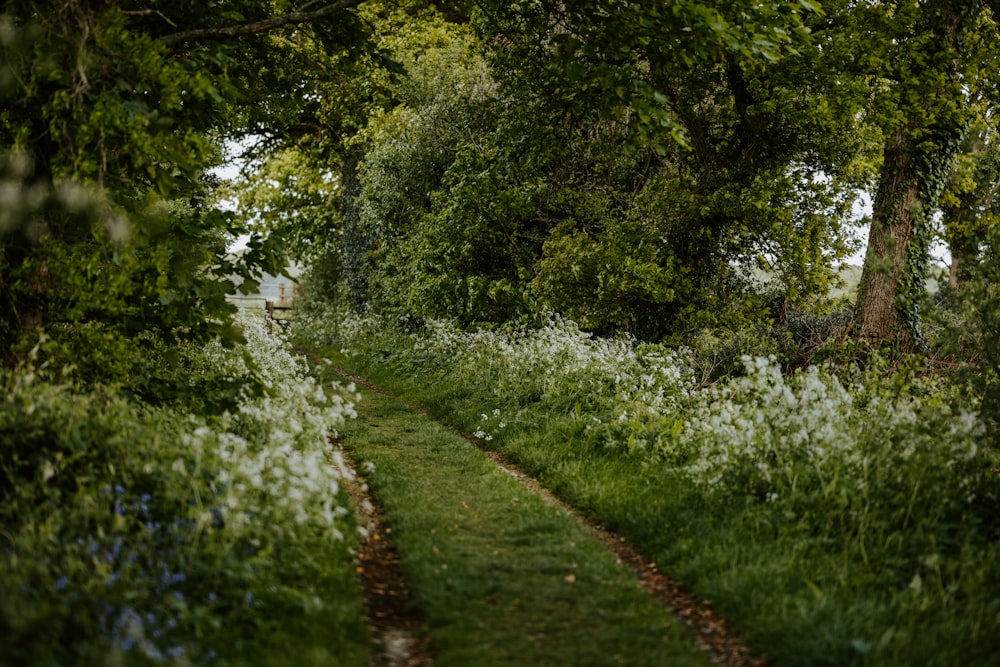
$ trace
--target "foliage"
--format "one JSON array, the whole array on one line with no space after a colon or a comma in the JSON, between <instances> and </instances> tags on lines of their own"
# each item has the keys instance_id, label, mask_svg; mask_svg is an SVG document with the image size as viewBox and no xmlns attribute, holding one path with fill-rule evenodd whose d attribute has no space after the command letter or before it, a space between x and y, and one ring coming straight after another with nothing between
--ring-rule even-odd
<instances>
[{"instance_id":1,"label":"foliage","mask_svg":"<svg viewBox=\"0 0 1000 667\"><path fill-rule=\"evenodd\" d=\"M956 159L939 203L942 214L943 234L952 257L953 270L949 280L953 287L959 287L964 283L975 279L976 269L983 249L989 242L989 230L995 226L1000 204L996 197L1000 180L1000 148L997 143L996 115L982 99L973 105L975 119L969 129L961 151Z\"/></svg>"},{"instance_id":2,"label":"foliage","mask_svg":"<svg viewBox=\"0 0 1000 667\"><path fill-rule=\"evenodd\" d=\"M364 152L357 185L358 223L347 224L344 258L331 256L331 265L342 268L355 305L423 317L448 316L467 324L512 322L542 309L557 311L604 335L624 331L648 340L686 341L706 327L772 326L790 310L814 307L832 286L832 264L852 251L852 205L859 188L872 189L882 168L885 187L902 182L891 174L902 167L923 199L922 207L902 206L888 189L876 197L874 249L864 282L881 281L904 296L906 325L915 330L933 209L973 95L981 106L991 93L993 15L979 3L911 2L902 6L832 1L825 3L683 3L671 8L610 3L480 3L471 23L476 36L427 12L410 23L426 27L421 33L397 28L383 44L404 66L408 75L384 85L392 111L376 115L354 147ZM900 227L896 269L880 249L895 210L913 211L911 233ZM896 299L883 317L865 305L861 337L875 337L879 325L891 330ZM864 289L859 302L886 291Z\"/></svg>"},{"instance_id":3,"label":"foliage","mask_svg":"<svg viewBox=\"0 0 1000 667\"><path fill-rule=\"evenodd\" d=\"M310 263L340 251L342 230L340 224L338 176L334 172L318 169L308 153L296 148L288 148L271 154L261 166L245 177L244 181L233 189L240 210L246 211L250 228L263 235L273 234L281 238L290 256L299 261Z\"/></svg>"},{"instance_id":4,"label":"foliage","mask_svg":"<svg viewBox=\"0 0 1000 667\"><path fill-rule=\"evenodd\" d=\"M923 371L919 363L894 368L874 357L867 369L811 367L784 373L771 357L744 357L738 374L699 385L697 351L678 351L628 340L591 338L569 322L554 320L537 331L463 333L451 325L430 320L423 329L405 335L393 323L348 318L335 325L311 324L344 348L349 363L403 389L435 412L509 454L608 525L618 526L712 599L770 656L791 662L814 664L898 664L928 660L985 664L996 649L995 621L997 557L998 453L984 437L983 423L967 390Z\"/></svg>"},{"instance_id":5,"label":"foliage","mask_svg":"<svg viewBox=\"0 0 1000 667\"><path fill-rule=\"evenodd\" d=\"M333 427L351 414L351 391L325 392L259 320L237 321L225 297L237 288L252 290L263 271L277 272L284 263L277 238L254 234L240 257L228 254L227 245L248 228L242 220L211 205L217 183L206 172L221 160L221 141L248 133L287 137L315 112L315 79L304 65L310 55L324 55L323 74L345 73L367 56L366 26L346 2L328 5L309 23L281 23L296 6L283 0L247 0L213 4L14 0L0 9L0 193L0 344L4 400L0 406L0 533L3 537L0 573L0 659L4 664L243 663L364 663L367 657L351 557L353 522L337 483L347 471L325 448Z\"/></svg>"},{"instance_id":6,"label":"foliage","mask_svg":"<svg viewBox=\"0 0 1000 667\"><path fill-rule=\"evenodd\" d=\"M365 269L369 281L368 301L423 316L429 308L475 318L484 305L481 291L491 288L487 280L476 286L476 274L490 264L510 269L506 257L516 249L496 242L497 230L488 230L486 222L460 213L452 218L434 214L439 202L447 205L444 194L449 188L449 170L464 159L458 152L464 137L480 135L491 123L492 84L481 61L472 56L472 42L464 29L438 21L430 22L419 36L409 35L412 41L399 44L401 61L409 75L400 82L398 94L403 103L384 115L375 117L360 140L370 143L360 174L362 188L358 198L360 213L358 225L365 235L370 249ZM490 201L489 183L455 183L476 194L477 201ZM465 160L479 160L481 156L469 153ZM484 256L495 250L496 260Z\"/></svg>"},{"instance_id":7,"label":"foliage","mask_svg":"<svg viewBox=\"0 0 1000 667\"><path fill-rule=\"evenodd\" d=\"M963 357L969 358L970 381L975 390L982 398L983 416L989 426L991 435L994 440L1000 435L1000 351L1000 322L998 318L1000 274L1000 231L992 227L987 233L986 251L980 264L974 273L975 279L967 285L964 299L959 302L963 310L964 327L958 328L960 351Z\"/></svg>"},{"instance_id":8,"label":"foliage","mask_svg":"<svg viewBox=\"0 0 1000 667\"><path fill-rule=\"evenodd\" d=\"M350 555L352 522L337 483L348 471L327 451L327 436L353 412L351 389L334 386L331 394L306 375L306 367L258 320L243 320L249 352L266 389L262 396L239 392L234 411L205 417L197 393L171 408L139 406L110 387L79 391L54 372L41 368L3 375L5 399L0 407L0 486L3 545L0 573L0 653L3 664L213 663L217 657L262 662L267 655L306 657L320 645L349 661L363 658L364 648L347 640L360 632ZM216 344L181 349L187 371L195 382L237 381L251 372L242 354ZM331 630L342 646L328 643Z\"/></svg>"},{"instance_id":9,"label":"foliage","mask_svg":"<svg viewBox=\"0 0 1000 667\"><path fill-rule=\"evenodd\" d=\"M654 331L656 320L666 320L670 313L664 306L689 296L694 290L690 280L683 280L674 269L675 260L669 248L651 236L647 227L640 221L619 221L605 219L603 227L590 233L576 229L577 223L574 219L555 228L546 241L543 255L537 264L533 285L541 301L590 330L611 332L615 330L636 331Z\"/></svg>"},{"instance_id":10,"label":"foliage","mask_svg":"<svg viewBox=\"0 0 1000 667\"><path fill-rule=\"evenodd\" d=\"M829 288L831 262L850 247L844 221L852 187L868 173L852 161L869 136L855 131L851 101L804 113L834 79L808 75L812 56L796 56L790 44L805 37L803 19L795 8L758 7L759 30L748 23L727 23L717 11L689 6L690 14L640 17L640 9L615 9L603 24L592 13L612 9L575 3L562 14L549 5L497 7L483 5L477 41L462 27L431 21L421 35L402 34L392 47L408 73L393 86L399 101L391 112L375 116L360 137L366 152L360 167L359 233L345 237L347 281L364 287L368 306L420 317L449 316L466 323L500 323L530 316L540 307L563 313L597 332L628 331L645 339L678 338L704 326L766 320L782 300L804 304ZM638 99L597 102L592 97L613 88L602 77L634 78L662 110L655 115L676 131L699 136L688 152L664 144ZM678 29L693 15L704 29L704 53L693 52L705 65L695 74L670 59L662 41L641 40L643 32ZM567 39L589 58L603 60L591 69L568 65ZM776 279L764 287L753 276L762 267ZM605 29L630 40L617 51Z\"/></svg>"},{"instance_id":11,"label":"foliage","mask_svg":"<svg viewBox=\"0 0 1000 667\"><path fill-rule=\"evenodd\" d=\"M130 340L241 340L224 295L234 291L234 280L250 290L263 272L277 273L284 263L277 237L252 236L248 251L237 258L226 255L226 245L248 228L235 216L214 209L210 203L214 182L204 174L220 160L219 137L261 130L266 119L273 131L295 122L285 113L286 85L305 86L305 70L275 69L289 65L286 42L267 34L219 41L221 28L254 23L290 5L252 0L217 7L207 14L198 3L176 3L160 8L143 5L25 0L6 4L2 18L3 110L0 114L5 193L11 194L0 231L0 333L6 366L14 366L44 333L50 343L42 350L56 364L92 365L91 376L127 378ZM357 16L342 12L337 21L298 28L297 33L343 58L363 50L365 32ZM103 348L107 361L83 353L79 351ZM250 100L243 91L253 88L262 99ZM268 85L245 85L251 76Z\"/></svg>"},{"instance_id":12,"label":"foliage","mask_svg":"<svg viewBox=\"0 0 1000 667\"><path fill-rule=\"evenodd\" d=\"M625 108L639 116L633 129L642 139L653 142L661 154L675 149L674 142L689 143L698 140L689 135L671 98L674 91L662 85L669 72L711 65L727 57L773 62L794 51L808 33L802 14L820 10L815 2L719 3L684 2L668 7L647 4L604 2L539 2L527 3L481 2L478 27L495 47L491 52L504 76L575 109L586 106L596 115L617 119Z\"/></svg>"}]
</instances>

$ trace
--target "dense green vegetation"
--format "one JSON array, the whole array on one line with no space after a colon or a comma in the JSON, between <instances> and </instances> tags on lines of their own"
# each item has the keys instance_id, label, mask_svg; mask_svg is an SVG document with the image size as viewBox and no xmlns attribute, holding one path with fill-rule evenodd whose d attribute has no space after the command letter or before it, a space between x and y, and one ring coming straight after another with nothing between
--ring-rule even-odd
<instances>
[{"instance_id":1,"label":"dense green vegetation","mask_svg":"<svg viewBox=\"0 0 1000 667\"><path fill-rule=\"evenodd\" d=\"M215 343L203 348L180 346L176 380L186 397L168 406L139 405L123 388L105 385L88 389L39 367L0 376L5 397L0 405L0 516L3 539L0 573L0 660L3 664L199 664L225 661L234 664L367 664L366 630L360 619L360 594L353 576L352 550L357 544L353 514L337 483L346 472L327 452L326 436L350 414L355 395L341 389L329 393L307 375L305 367L257 316L240 323L248 340L246 356ZM206 414L205 406L230 391L235 408L218 415ZM267 390L250 395L240 379L254 374Z\"/></svg>"},{"instance_id":2,"label":"dense green vegetation","mask_svg":"<svg viewBox=\"0 0 1000 667\"><path fill-rule=\"evenodd\" d=\"M973 276L993 219L995 119L992 113L995 25L990 8L945 2L896 4L827 2L713 6L679 3L670 10L607 3L479 3L468 24L425 13L410 20L419 30L387 31L381 42L406 67L406 76L387 85L390 100L349 143L355 159L344 165L340 225L325 237L343 236L340 250L316 265L341 274L353 305L415 317L451 317L467 326L533 318L542 309L558 312L603 335L626 331L643 339L683 343L707 327L731 329L780 321L796 310L822 311L840 262L851 253L859 224L870 223L870 246L856 306L853 335L870 346L912 350L925 344L920 313L929 244L936 234L956 243L967 283ZM855 220L852 206L861 191L874 199L873 218ZM948 216L933 215L947 204Z\"/></svg>"},{"instance_id":3,"label":"dense green vegetation","mask_svg":"<svg viewBox=\"0 0 1000 667\"><path fill-rule=\"evenodd\" d=\"M225 299L297 259L307 267L308 312L299 333L315 347L343 346L358 367L420 389L419 400L513 454L571 500L621 530L731 613L754 644L783 663L973 664L997 652L997 437L1000 420L998 64L997 0L814 0L626 2L607 0L223 0L8 0L0 10L0 385L0 662L265 662L293 643L304 661L365 662L366 647L351 570L352 524L323 440L350 410L348 391L319 389L293 357ZM841 265L868 235L857 291L835 298ZM953 264L930 295L928 247L943 241ZM234 146L246 146L244 174L227 184L213 173ZM861 194L873 203L870 216L855 210ZM320 646L319 627L337 628Z\"/></svg>"},{"instance_id":4,"label":"dense green vegetation","mask_svg":"<svg viewBox=\"0 0 1000 667\"><path fill-rule=\"evenodd\" d=\"M362 20L342 6L317 8L304 24L289 3L251 0L215 4L15 0L0 7L0 506L0 663L7 665L132 664L367 664L369 654L351 553L357 543L352 508L337 487L344 470L328 456L327 438L350 412L351 392L319 386L258 317L238 321L225 297L238 283L251 292L263 271L277 272L284 264L277 240L256 233L238 258L226 251L246 221L213 205L217 182L207 170L222 160L225 140L256 132L288 137L309 113L309 82L378 55L368 49ZM295 20L280 33L259 30L275 16ZM329 59L327 68L302 67L311 54Z\"/></svg>"},{"instance_id":5,"label":"dense green vegetation","mask_svg":"<svg viewBox=\"0 0 1000 667\"><path fill-rule=\"evenodd\" d=\"M335 358L505 453L571 503L638 544L651 559L722 609L755 650L781 664L837 665L992 664L998 651L998 505L1000 498L997 451L983 445L982 425L949 383L902 369L886 377L883 367L834 373L831 367L784 374L773 357L743 357L743 373L709 385L699 381L719 358L706 350L696 354L627 340L594 339L569 322L556 320L537 330L464 333L441 321L409 335L383 319L317 318L309 336L344 351Z\"/></svg>"}]
</instances>

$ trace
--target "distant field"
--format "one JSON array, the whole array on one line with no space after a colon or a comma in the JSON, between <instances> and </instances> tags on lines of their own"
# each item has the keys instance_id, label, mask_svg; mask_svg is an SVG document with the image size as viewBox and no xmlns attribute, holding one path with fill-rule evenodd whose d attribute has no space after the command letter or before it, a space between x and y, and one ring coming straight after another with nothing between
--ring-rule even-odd
<instances>
[{"instance_id":1,"label":"distant field","mask_svg":"<svg viewBox=\"0 0 1000 667\"><path fill-rule=\"evenodd\" d=\"M265 310L267 300L278 304L284 300L290 304L297 295L297 285L295 281L285 276L275 276L266 273L262 278L259 289L254 293L249 295L231 294L227 296L227 300L243 310ZM300 271L295 267L290 267L289 272L296 277Z\"/></svg>"},{"instance_id":2,"label":"distant field","mask_svg":"<svg viewBox=\"0 0 1000 667\"><path fill-rule=\"evenodd\" d=\"M852 298L856 295L862 272L862 267L854 265L844 265L839 272L844 285L831 291L831 297L836 298L846 296ZM947 281L947 269L942 265L937 263L930 266L926 282L927 291L931 294L935 294L939 291L941 283Z\"/></svg>"},{"instance_id":3,"label":"distant field","mask_svg":"<svg viewBox=\"0 0 1000 667\"><path fill-rule=\"evenodd\" d=\"M840 277L843 282L842 286L835 288L831 291L831 298L837 298L845 296L852 298L856 295L858 285L860 281L862 270L862 266L850 265L844 264L840 271Z\"/></svg>"}]
</instances>

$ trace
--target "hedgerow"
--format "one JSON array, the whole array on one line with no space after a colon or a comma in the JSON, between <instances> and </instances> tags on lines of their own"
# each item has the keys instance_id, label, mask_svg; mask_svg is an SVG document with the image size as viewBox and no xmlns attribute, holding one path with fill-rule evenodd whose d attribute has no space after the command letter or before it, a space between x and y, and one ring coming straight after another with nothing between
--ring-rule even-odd
<instances>
[{"instance_id":1,"label":"hedgerow","mask_svg":"<svg viewBox=\"0 0 1000 667\"><path fill-rule=\"evenodd\" d=\"M362 641L350 553L354 543L353 516L339 485L348 470L328 446L328 438L353 410L354 393L348 386L325 390L306 374L306 367L277 336L268 334L261 319L245 318L241 323L248 342L245 352L215 344L181 349L182 365L196 379L255 377L265 389L238 394L234 411L209 417L178 405L156 406L140 403L122 388L73 384L71 375L30 368L0 376L5 393L0 410L0 664L218 664L230 659L257 663L271 651L295 657L315 648L307 641L310 625L321 624L333 640L325 651L350 663L364 649L336 642L352 634ZM293 642L286 634L303 633Z\"/></svg>"}]
</instances>

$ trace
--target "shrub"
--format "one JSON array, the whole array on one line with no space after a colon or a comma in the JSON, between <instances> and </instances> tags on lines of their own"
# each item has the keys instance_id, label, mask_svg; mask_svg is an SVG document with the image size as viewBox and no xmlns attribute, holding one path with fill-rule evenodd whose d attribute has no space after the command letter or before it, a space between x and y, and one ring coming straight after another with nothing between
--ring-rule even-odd
<instances>
[{"instance_id":1,"label":"shrub","mask_svg":"<svg viewBox=\"0 0 1000 667\"><path fill-rule=\"evenodd\" d=\"M352 413L353 392L338 387L329 395L305 373L305 366L257 320L243 320L248 356L217 344L181 350L193 377L208 380L256 375L267 391L239 396L237 410L208 417L178 408L137 404L117 388L82 390L41 372L7 373L1 379L5 392L0 411L0 664L202 663L267 647L277 617L286 623L330 610L352 582L350 560L352 519L337 483L348 472L325 444L334 427Z\"/></svg>"}]
</instances>

